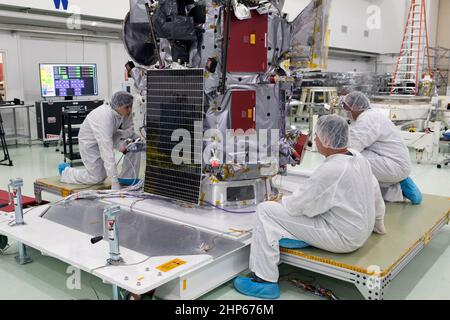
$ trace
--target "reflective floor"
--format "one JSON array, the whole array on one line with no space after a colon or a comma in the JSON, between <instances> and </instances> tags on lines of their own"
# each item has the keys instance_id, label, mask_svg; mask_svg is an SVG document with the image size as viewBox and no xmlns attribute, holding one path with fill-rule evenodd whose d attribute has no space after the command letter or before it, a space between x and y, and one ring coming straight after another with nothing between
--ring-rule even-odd
<instances>
[{"instance_id":1,"label":"reflective floor","mask_svg":"<svg viewBox=\"0 0 450 320\"><path fill-rule=\"evenodd\" d=\"M0 290L0 299L98 299L112 299L111 287L100 280L83 272L79 274L68 265L50 257L43 256L35 250L28 250L35 262L20 267L13 260L18 247L12 242L12 247L7 251L8 255L0 256ZM392 284L386 294L384 299L450 299L450 227L445 227L413 261L402 271ZM43 148L40 144L32 147L19 147L9 149L15 165L13 168L0 166L0 189L5 190L10 177L22 177L24 181L24 195L33 196L33 181L37 178L47 177L57 175L57 165L62 159L61 154L55 152L55 148ZM341 299L361 299L362 297L351 284L281 264L281 299L321 299L293 286L288 280L294 278L312 282L323 287L330 289ZM424 193L450 197L450 168L437 169L433 164L414 164L412 176ZM234 290L230 282L205 295L201 299L248 299ZM300 169L313 170L319 165L323 158L315 153L308 152ZM52 201L59 198L43 193L44 199Z\"/></svg>"}]
</instances>

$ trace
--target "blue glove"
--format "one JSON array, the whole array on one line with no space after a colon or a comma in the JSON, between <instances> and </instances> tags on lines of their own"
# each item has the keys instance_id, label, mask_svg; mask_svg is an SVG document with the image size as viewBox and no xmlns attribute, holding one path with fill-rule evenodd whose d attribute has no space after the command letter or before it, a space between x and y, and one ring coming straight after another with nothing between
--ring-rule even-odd
<instances>
[{"instance_id":1,"label":"blue glove","mask_svg":"<svg viewBox=\"0 0 450 320\"><path fill-rule=\"evenodd\" d=\"M444 139L449 140L450 140L450 130L447 130L443 135Z\"/></svg>"},{"instance_id":2,"label":"blue glove","mask_svg":"<svg viewBox=\"0 0 450 320\"><path fill-rule=\"evenodd\" d=\"M420 205L422 202L422 194L419 188L418 187L410 177L409 177L401 182L400 181L401 188L404 196L411 201L413 205Z\"/></svg>"},{"instance_id":3,"label":"blue glove","mask_svg":"<svg viewBox=\"0 0 450 320\"><path fill-rule=\"evenodd\" d=\"M60 163L58 166L59 175L61 176L65 169L70 167L71 166L67 163Z\"/></svg>"}]
</instances>

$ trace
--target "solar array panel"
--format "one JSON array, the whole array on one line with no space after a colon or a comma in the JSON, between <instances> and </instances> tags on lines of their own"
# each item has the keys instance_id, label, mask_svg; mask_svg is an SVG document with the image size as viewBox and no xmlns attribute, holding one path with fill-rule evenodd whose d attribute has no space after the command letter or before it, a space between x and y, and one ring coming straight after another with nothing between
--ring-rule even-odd
<instances>
[{"instance_id":1,"label":"solar array panel","mask_svg":"<svg viewBox=\"0 0 450 320\"><path fill-rule=\"evenodd\" d=\"M149 70L147 76L147 160L146 167L145 192L162 196L190 203L198 204L199 200L202 171L202 165L201 161L203 148L202 138L203 130L204 76L204 69L186 69L182 70ZM177 133L176 141L172 141L172 135L176 129L184 135L184 142L188 142L182 152L173 152L174 148L182 141Z\"/></svg>"}]
</instances>

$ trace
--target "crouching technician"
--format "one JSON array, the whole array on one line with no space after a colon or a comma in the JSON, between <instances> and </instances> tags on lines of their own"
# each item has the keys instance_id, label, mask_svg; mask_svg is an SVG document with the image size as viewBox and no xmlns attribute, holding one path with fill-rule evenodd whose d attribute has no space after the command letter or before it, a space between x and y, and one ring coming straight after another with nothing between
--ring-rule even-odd
<instances>
[{"instance_id":1,"label":"crouching technician","mask_svg":"<svg viewBox=\"0 0 450 320\"><path fill-rule=\"evenodd\" d=\"M141 153L135 153L127 152L126 139L134 139L138 137L134 131L134 127L132 117L133 96L126 92L121 91L114 94L111 100L110 104L105 104L92 111L86 118L81 126L79 133L79 147L81 158L85 168L81 169L71 168L65 163L59 164L59 171L61 175L61 182L72 184L96 184L101 183L107 178L111 179L113 190L121 190L121 184L127 185L135 183L139 174L141 157ZM125 154L123 161L122 170L119 175L113 150L117 150Z\"/></svg>"}]
</instances>

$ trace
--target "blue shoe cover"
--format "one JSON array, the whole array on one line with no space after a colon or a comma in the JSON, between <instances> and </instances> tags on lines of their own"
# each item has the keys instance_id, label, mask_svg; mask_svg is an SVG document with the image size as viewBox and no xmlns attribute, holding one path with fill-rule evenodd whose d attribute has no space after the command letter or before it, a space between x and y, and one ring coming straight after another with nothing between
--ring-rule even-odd
<instances>
[{"instance_id":1,"label":"blue shoe cover","mask_svg":"<svg viewBox=\"0 0 450 320\"><path fill-rule=\"evenodd\" d=\"M132 186L138 184L140 181L140 179L127 179L119 178L118 180L121 185Z\"/></svg>"},{"instance_id":2,"label":"blue shoe cover","mask_svg":"<svg viewBox=\"0 0 450 320\"><path fill-rule=\"evenodd\" d=\"M410 177L409 177L401 182L400 181L401 188L404 196L411 201L413 205L420 205L422 202L422 194L418 187L413 181Z\"/></svg>"},{"instance_id":3,"label":"blue shoe cover","mask_svg":"<svg viewBox=\"0 0 450 320\"><path fill-rule=\"evenodd\" d=\"M280 296L280 292L279 285L276 283L264 282L262 283L254 281L254 279L245 277L237 277L234 281L234 286L236 290L242 294L249 296L265 299L278 299Z\"/></svg>"},{"instance_id":4,"label":"blue shoe cover","mask_svg":"<svg viewBox=\"0 0 450 320\"><path fill-rule=\"evenodd\" d=\"M67 168L71 166L67 163L60 163L58 166L59 175L61 176L63 171Z\"/></svg>"},{"instance_id":5,"label":"blue shoe cover","mask_svg":"<svg viewBox=\"0 0 450 320\"><path fill-rule=\"evenodd\" d=\"M291 249L302 249L308 247L310 247L310 245L305 242L300 240L296 240L284 238L279 241L279 246L284 248Z\"/></svg>"}]
</instances>

